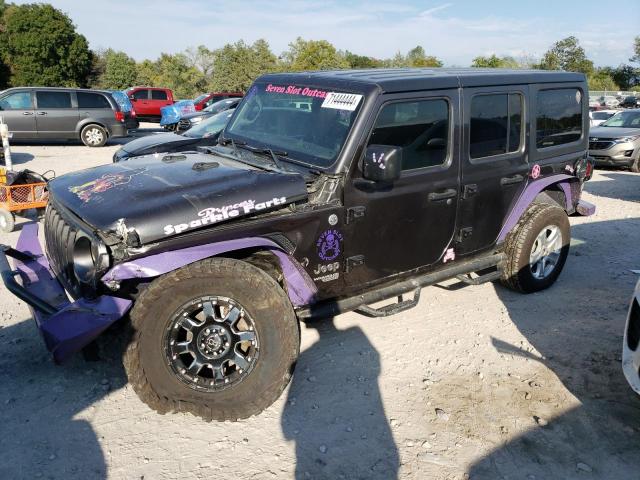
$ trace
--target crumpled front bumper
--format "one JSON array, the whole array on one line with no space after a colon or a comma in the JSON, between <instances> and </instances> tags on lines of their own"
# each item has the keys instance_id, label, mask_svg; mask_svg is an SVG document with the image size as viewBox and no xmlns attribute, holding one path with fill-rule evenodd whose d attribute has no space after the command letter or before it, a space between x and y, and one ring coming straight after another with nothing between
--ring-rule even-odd
<instances>
[{"instance_id":1,"label":"crumpled front bumper","mask_svg":"<svg viewBox=\"0 0 640 480\"><path fill-rule=\"evenodd\" d=\"M43 336L46 345L56 362L61 362L91 342L113 323L124 316L132 305L130 300L104 295L90 300L82 298L74 302L70 301L64 289L55 277L43 252L38 237L38 223L30 223L23 227L15 250L6 246L0 246L0 272L5 286L15 295L29 305L34 319ZM12 257L14 268L11 268L7 257Z\"/></svg>"}]
</instances>

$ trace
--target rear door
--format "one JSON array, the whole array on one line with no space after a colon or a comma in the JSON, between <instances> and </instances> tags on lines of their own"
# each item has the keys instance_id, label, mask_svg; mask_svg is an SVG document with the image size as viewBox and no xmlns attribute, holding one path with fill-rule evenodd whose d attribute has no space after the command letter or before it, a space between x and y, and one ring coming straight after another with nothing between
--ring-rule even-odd
<instances>
[{"instance_id":1,"label":"rear door","mask_svg":"<svg viewBox=\"0 0 640 480\"><path fill-rule=\"evenodd\" d=\"M348 220L345 232L345 254L348 272L346 278L348 285L359 286L389 277L396 274L442 262L454 234L459 185L459 137L459 95L457 89L409 94L396 94L383 97L367 143L403 147L403 170L399 179L391 185L379 185L363 179L359 167L345 185L345 203Z\"/></svg>"},{"instance_id":2,"label":"rear door","mask_svg":"<svg viewBox=\"0 0 640 480\"><path fill-rule=\"evenodd\" d=\"M529 172L526 126L528 85L511 86L465 88L463 93L464 129L462 164L462 197L459 205L458 222L456 230L456 253L462 255L468 254L491 247L497 238L504 221L513 204L526 185Z\"/></svg>"},{"instance_id":3,"label":"rear door","mask_svg":"<svg viewBox=\"0 0 640 480\"><path fill-rule=\"evenodd\" d=\"M7 125L14 138L32 138L37 136L36 122L32 94L29 89L24 91L13 91L0 98L0 114Z\"/></svg>"},{"instance_id":4,"label":"rear door","mask_svg":"<svg viewBox=\"0 0 640 480\"><path fill-rule=\"evenodd\" d=\"M38 132L38 136L44 138L76 138L76 128L79 119L78 111L74 104L75 97L72 102L72 92L68 91L50 90L36 90L36 125Z\"/></svg>"},{"instance_id":5,"label":"rear door","mask_svg":"<svg viewBox=\"0 0 640 480\"><path fill-rule=\"evenodd\" d=\"M161 116L161 108L165 106L170 105L173 103L169 97L166 90L158 90L152 89L151 94L150 105L153 112L152 115Z\"/></svg>"},{"instance_id":6,"label":"rear door","mask_svg":"<svg viewBox=\"0 0 640 480\"><path fill-rule=\"evenodd\" d=\"M89 92L76 92L78 111L80 120L90 118L95 120L107 126L111 126L115 120L115 113L111 104L104 94Z\"/></svg>"}]
</instances>

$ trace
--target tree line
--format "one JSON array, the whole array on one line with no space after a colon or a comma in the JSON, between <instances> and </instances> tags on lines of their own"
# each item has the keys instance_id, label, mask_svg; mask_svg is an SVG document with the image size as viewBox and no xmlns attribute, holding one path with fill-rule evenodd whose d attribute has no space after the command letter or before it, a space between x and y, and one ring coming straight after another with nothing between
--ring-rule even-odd
<instances>
[{"instance_id":1,"label":"tree line","mask_svg":"<svg viewBox=\"0 0 640 480\"><path fill-rule=\"evenodd\" d=\"M354 68L407 67L440 67L444 63L435 56L427 54L422 46L417 46L405 53L399 52L391 58L381 59L336 49L329 41L297 38L278 57L271 49L267 41L261 39L249 44L241 40L213 50L202 45L174 54L162 53L158 59L138 62L124 52L111 49L92 51L85 37L76 31L72 21L66 14L48 4L7 4L0 0L0 87L17 86L56 86L87 87L120 90L133 85L161 86L171 88L177 98L191 98L206 91L245 91L257 76L270 72ZM595 67L575 37L568 37L554 43L539 61L527 57L517 58L506 56L477 56L471 64L475 67L557 69L582 72L587 75L590 88L596 90L617 90L640 89L640 68L629 63L615 67ZM640 35L634 39L632 63L640 63Z\"/></svg>"}]
</instances>

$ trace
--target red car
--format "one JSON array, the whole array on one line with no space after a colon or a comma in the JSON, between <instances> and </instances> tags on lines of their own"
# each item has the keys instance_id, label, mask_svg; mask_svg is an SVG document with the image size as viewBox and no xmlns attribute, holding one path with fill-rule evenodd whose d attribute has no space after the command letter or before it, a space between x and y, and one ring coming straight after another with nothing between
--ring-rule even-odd
<instances>
[{"instance_id":1,"label":"red car","mask_svg":"<svg viewBox=\"0 0 640 480\"><path fill-rule=\"evenodd\" d=\"M174 98L171 89L151 87L138 86L127 89L126 92L134 108L138 120L143 121L152 121L159 122L161 115L160 111L162 107L174 104Z\"/></svg>"},{"instance_id":2,"label":"red car","mask_svg":"<svg viewBox=\"0 0 640 480\"><path fill-rule=\"evenodd\" d=\"M194 99L194 103L196 111L200 111L214 103L220 100L231 98L241 98L244 94L240 92L213 92L203 94Z\"/></svg>"}]
</instances>

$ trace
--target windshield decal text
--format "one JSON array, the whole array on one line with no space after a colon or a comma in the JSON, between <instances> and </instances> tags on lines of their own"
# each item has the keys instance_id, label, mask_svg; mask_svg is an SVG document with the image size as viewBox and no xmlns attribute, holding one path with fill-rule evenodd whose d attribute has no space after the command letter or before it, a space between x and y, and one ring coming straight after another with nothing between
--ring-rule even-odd
<instances>
[{"instance_id":1,"label":"windshield decal text","mask_svg":"<svg viewBox=\"0 0 640 480\"><path fill-rule=\"evenodd\" d=\"M189 229L197 228L205 225L209 225L224 221L232 218L271 208L275 206L280 206L285 205L287 201L286 197L275 197L270 200L261 202L257 202L254 200L246 200L242 202L221 207L208 207L198 212L199 219L192 220L187 223L182 223L173 225L171 224L164 226L164 235L178 234Z\"/></svg>"},{"instance_id":2,"label":"windshield decal text","mask_svg":"<svg viewBox=\"0 0 640 480\"><path fill-rule=\"evenodd\" d=\"M293 95L300 95L308 97L325 98L328 92L316 89L305 87L300 87L293 85L283 86L268 84L265 89L266 92L271 93L277 93Z\"/></svg>"}]
</instances>

